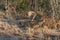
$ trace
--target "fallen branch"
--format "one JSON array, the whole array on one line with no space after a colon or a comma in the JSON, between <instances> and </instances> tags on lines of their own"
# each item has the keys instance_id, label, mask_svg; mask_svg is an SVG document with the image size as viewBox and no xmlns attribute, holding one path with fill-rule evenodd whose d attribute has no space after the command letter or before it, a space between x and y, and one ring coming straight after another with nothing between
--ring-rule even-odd
<instances>
[{"instance_id":1,"label":"fallen branch","mask_svg":"<svg viewBox=\"0 0 60 40\"><path fill-rule=\"evenodd\" d=\"M34 21L27 19L23 19L25 20L17 20L20 22L38 22L36 20L32 20Z\"/></svg>"},{"instance_id":2,"label":"fallen branch","mask_svg":"<svg viewBox=\"0 0 60 40\"><path fill-rule=\"evenodd\" d=\"M59 30L51 29L43 29L43 33L49 35L51 35L60 36L60 32L57 31Z\"/></svg>"}]
</instances>

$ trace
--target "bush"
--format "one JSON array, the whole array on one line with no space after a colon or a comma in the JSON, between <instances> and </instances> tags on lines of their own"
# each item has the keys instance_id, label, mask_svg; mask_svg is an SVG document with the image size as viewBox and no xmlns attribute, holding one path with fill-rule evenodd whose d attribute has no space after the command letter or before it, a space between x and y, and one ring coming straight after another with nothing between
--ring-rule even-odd
<instances>
[{"instance_id":1,"label":"bush","mask_svg":"<svg viewBox=\"0 0 60 40\"><path fill-rule=\"evenodd\" d=\"M16 0L17 2L17 9L19 9L20 11L20 9L24 10L29 6L29 2L28 4L27 0Z\"/></svg>"}]
</instances>

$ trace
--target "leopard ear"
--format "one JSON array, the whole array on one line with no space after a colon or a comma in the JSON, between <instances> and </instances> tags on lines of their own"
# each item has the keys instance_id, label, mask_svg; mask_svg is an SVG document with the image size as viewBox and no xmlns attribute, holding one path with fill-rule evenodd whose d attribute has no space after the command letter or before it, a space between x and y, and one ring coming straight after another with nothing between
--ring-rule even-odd
<instances>
[{"instance_id":1,"label":"leopard ear","mask_svg":"<svg viewBox=\"0 0 60 40\"><path fill-rule=\"evenodd\" d=\"M44 16L43 11L37 11L38 15L40 16Z\"/></svg>"},{"instance_id":2,"label":"leopard ear","mask_svg":"<svg viewBox=\"0 0 60 40\"><path fill-rule=\"evenodd\" d=\"M36 13L34 11L29 11L28 14L29 18L32 14L33 15Z\"/></svg>"}]
</instances>

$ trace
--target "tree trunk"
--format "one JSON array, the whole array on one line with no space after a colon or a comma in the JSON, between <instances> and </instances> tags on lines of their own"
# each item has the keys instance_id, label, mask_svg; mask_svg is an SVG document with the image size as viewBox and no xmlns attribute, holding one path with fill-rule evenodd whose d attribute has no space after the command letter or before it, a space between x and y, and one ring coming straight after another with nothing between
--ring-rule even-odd
<instances>
[{"instance_id":1,"label":"tree trunk","mask_svg":"<svg viewBox=\"0 0 60 40\"><path fill-rule=\"evenodd\" d=\"M50 0L50 2L52 9L52 16L53 22L55 26L56 29L56 17L58 5L58 1L57 3L58 0Z\"/></svg>"}]
</instances>

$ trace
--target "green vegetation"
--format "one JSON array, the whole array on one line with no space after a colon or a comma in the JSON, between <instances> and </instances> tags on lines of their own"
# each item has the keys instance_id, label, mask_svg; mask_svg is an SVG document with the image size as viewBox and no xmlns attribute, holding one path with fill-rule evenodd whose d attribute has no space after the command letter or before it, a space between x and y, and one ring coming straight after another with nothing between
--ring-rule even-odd
<instances>
[{"instance_id":1,"label":"green vegetation","mask_svg":"<svg viewBox=\"0 0 60 40\"><path fill-rule=\"evenodd\" d=\"M27 0L18 0L16 1L17 3L17 9L22 9L23 10L27 9L28 5L29 7L29 2L28 4Z\"/></svg>"}]
</instances>

